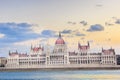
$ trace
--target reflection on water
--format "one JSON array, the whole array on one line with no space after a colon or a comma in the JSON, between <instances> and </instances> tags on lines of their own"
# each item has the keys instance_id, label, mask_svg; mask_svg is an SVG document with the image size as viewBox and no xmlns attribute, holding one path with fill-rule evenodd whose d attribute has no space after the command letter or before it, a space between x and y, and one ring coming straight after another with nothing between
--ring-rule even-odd
<instances>
[{"instance_id":1,"label":"reflection on water","mask_svg":"<svg viewBox=\"0 0 120 80\"><path fill-rule=\"evenodd\" d=\"M11 80L9 79L14 80L12 79L16 80L14 79L25 80L120 80L120 75L119 77L120 71L120 70L84 70L86 71L82 70L68 71L69 70L65 71L58 71L54 70L56 71L35 71L29 72L31 71L21 72L0 72L0 80L2 79L3 80L8 80L6 79Z\"/></svg>"}]
</instances>

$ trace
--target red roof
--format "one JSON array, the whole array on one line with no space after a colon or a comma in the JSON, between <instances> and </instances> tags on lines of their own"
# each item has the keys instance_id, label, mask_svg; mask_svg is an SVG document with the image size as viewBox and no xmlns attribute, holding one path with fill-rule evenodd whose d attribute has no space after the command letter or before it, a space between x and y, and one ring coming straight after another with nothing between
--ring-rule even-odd
<instances>
[{"instance_id":1,"label":"red roof","mask_svg":"<svg viewBox=\"0 0 120 80\"><path fill-rule=\"evenodd\" d=\"M8 55L11 56L12 56L12 57L17 55L19 55L15 53L12 53Z\"/></svg>"},{"instance_id":2,"label":"red roof","mask_svg":"<svg viewBox=\"0 0 120 80\"><path fill-rule=\"evenodd\" d=\"M19 54L19 57L28 57L28 55L23 53L24 54Z\"/></svg>"},{"instance_id":3,"label":"red roof","mask_svg":"<svg viewBox=\"0 0 120 80\"><path fill-rule=\"evenodd\" d=\"M114 50L115 49L109 49L107 50L103 50L101 51L105 54L115 53Z\"/></svg>"},{"instance_id":4,"label":"red roof","mask_svg":"<svg viewBox=\"0 0 120 80\"><path fill-rule=\"evenodd\" d=\"M85 50L86 50L90 48L89 43L87 44L89 45L80 45L80 43L78 43L78 49Z\"/></svg>"},{"instance_id":5,"label":"red roof","mask_svg":"<svg viewBox=\"0 0 120 80\"><path fill-rule=\"evenodd\" d=\"M89 49L89 46L79 46L80 49L85 50Z\"/></svg>"},{"instance_id":6,"label":"red roof","mask_svg":"<svg viewBox=\"0 0 120 80\"><path fill-rule=\"evenodd\" d=\"M42 50L43 52L44 49L40 47L35 47L31 49L36 52Z\"/></svg>"},{"instance_id":7,"label":"red roof","mask_svg":"<svg viewBox=\"0 0 120 80\"><path fill-rule=\"evenodd\" d=\"M58 38L55 43L56 44L65 44L64 40L62 38Z\"/></svg>"},{"instance_id":8,"label":"red roof","mask_svg":"<svg viewBox=\"0 0 120 80\"><path fill-rule=\"evenodd\" d=\"M74 56L78 54L74 52L69 52L69 56Z\"/></svg>"},{"instance_id":9,"label":"red roof","mask_svg":"<svg viewBox=\"0 0 120 80\"><path fill-rule=\"evenodd\" d=\"M11 57L18 55L18 53L16 52L9 52L9 56L13 56Z\"/></svg>"},{"instance_id":10,"label":"red roof","mask_svg":"<svg viewBox=\"0 0 120 80\"><path fill-rule=\"evenodd\" d=\"M56 40L55 44L65 44L65 42L62 38L60 33L59 32L59 38Z\"/></svg>"}]
</instances>

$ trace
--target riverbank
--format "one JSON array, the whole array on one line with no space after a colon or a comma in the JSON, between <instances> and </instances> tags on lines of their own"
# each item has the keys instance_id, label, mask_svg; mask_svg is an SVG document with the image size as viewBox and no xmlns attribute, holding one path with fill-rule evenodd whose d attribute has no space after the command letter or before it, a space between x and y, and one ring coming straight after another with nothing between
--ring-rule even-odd
<instances>
[{"instance_id":1,"label":"riverbank","mask_svg":"<svg viewBox=\"0 0 120 80\"><path fill-rule=\"evenodd\" d=\"M5 68L0 68L0 71L36 71L45 70L49 71L58 70L62 70L60 71L65 70L120 70L120 66L110 66L112 67L108 66L94 67L89 66L87 67L47 67L33 68L7 68L3 67Z\"/></svg>"}]
</instances>

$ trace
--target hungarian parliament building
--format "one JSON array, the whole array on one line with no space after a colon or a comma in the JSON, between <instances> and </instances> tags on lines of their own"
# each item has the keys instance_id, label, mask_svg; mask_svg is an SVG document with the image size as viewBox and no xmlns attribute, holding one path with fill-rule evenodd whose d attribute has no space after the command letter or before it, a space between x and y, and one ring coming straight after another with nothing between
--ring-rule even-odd
<instances>
[{"instance_id":1,"label":"hungarian parliament building","mask_svg":"<svg viewBox=\"0 0 120 80\"><path fill-rule=\"evenodd\" d=\"M31 46L30 52L29 54L25 53L20 53L16 51L14 52L9 51L9 56L7 58L7 64L4 66L7 68L15 68L13 69L22 68L68 68L77 67L75 68L84 67L105 67L116 66L117 64L116 56L115 51L115 50L111 48L109 49L101 49L101 52L97 53L88 53L89 49L90 51L90 45L88 41L87 45L82 45L79 43L75 46L78 46L78 50L72 51L68 51L68 48L66 43L62 37L60 32L58 38L55 42L54 48L51 52L49 49L45 49L44 47L40 45L41 46Z\"/></svg>"}]
</instances>

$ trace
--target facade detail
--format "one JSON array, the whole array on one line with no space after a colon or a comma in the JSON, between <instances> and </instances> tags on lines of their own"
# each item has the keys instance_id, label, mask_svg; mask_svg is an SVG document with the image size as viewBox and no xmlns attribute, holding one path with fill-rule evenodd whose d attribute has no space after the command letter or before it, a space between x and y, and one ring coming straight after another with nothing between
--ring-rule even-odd
<instances>
[{"instance_id":1,"label":"facade detail","mask_svg":"<svg viewBox=\"0 0 120 80\"><path fill-rule=\"evenodd\" d=\"M0 67L5 67L6 63L7 63L7 59L4 57L0 57Z\"/></svg>"},{"instance_id":2,"label":"facade detail","mask_svg":"<svg viewBox=\"0 0 120 80\"><path fill-rule=\"evenodd\" d=\"M103 49L102 49L100 53L91 53L87 52L90 50L90 44L88 41L87 45L80 45L82 44L78 43L78 49L77 51L69 52L68 49L67 45L61 35L61 33L59 33L59 37L58 38L55 42L55 45L53 51L49 51L45 49L44 48L44 47L40 45L38 46L33 46L31 45L30 53L29 54L25 53L20 53L16 51L17 52L10 52L9 50L9 57L7 58L7 62L6 67L9 68L37 68L44 67L48 68L46 67L64 66L62 67L67 66L79 66L77 67L83 66L83 65L87 67L87 66L91 65L98 66L102 66L106 65L109 66L113 66L117 65L116 55L114 49L111 49L113 48L107 50Z\"/></svg>"}]
</instances>

